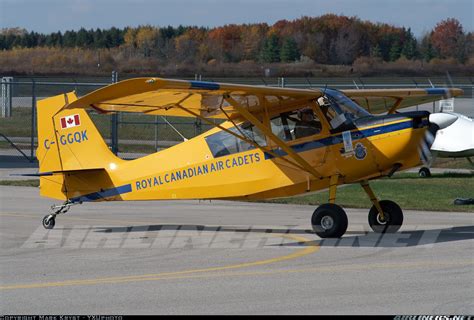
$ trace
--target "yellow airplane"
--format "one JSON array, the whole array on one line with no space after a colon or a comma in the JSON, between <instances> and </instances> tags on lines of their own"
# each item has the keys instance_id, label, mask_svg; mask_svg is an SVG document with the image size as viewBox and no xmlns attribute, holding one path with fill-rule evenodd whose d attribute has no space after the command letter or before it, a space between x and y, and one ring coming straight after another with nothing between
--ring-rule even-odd
<instances>
[{"instance_id":1,"label":"yellow airplane","mask_svg":"<svg viewBox=\"0 0 474 320\"><path fill-rule=\"evenodd\" d=\"M48 229L54 228L56 215L66 212L73 205L88 201L200 199L254 200L283 197L329 189L328 203L320 205L312 215L311 222L315 233L321 237L341 237L347 229L348 221L345 211L335 203L337 185L360 183L373 203L368 216L370 226L376 232L396 232L403 223L403 212L397 204L388 200L379 201L370 188L368 181L416 166L420 163L419 147L430 125L428 112L397 113L396 109L459 95L463 90L438 88L428 89L373 90L296 89L154 78L135 78L110 85L79 98L72 92L38 101L38 142L37 157L39 161L40 195L62 200L63 204L52 207L52 213L44 217L43 226ZM101 113L130 112L167 116L197 117L216 127L207 132L165 150L137 159L128 161L120 159L111 152L88 115L87 110Z\"/></svg>"}]
</instances>

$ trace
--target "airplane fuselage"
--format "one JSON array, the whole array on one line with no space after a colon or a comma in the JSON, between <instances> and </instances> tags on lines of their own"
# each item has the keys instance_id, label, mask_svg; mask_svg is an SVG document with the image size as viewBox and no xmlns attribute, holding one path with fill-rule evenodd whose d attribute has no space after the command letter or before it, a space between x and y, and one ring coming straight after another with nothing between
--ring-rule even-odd
<instances>
[{"instance_id":1,"label":"airplane fuselage","mask_svg":"<svg viewBox=\"0 0 474 320\"><path fill-rule=\"evenodd\" d=\"M176 199L258 199L284 197L328 188L330 177L337 175L339 184L352 183L386 175L397 166L398 170L404 170L420 164L417 147L425 132L428 113L421 112L404 116L404 114L373 117L356 122L356 128L342 132L327 132L289 143L290 148L308 162L321 175L317 177L283 160L289 156L277 146L268 141L269 152L250 146L245 150L235 150L229 154L214 156L209 143L209 137L222 131L217 127L201 135L175 146L135 160L127 161L120 160L106 165L104 173L91 172L91 180L84 172L77 176L71 174L67 177L69 190L76 190L68 197L74 202L103 200L153 200ZM223 127L232 128L232 123L224 123ZM85 190L101 190L91 192Z\"/></svg>"}]
</instances>

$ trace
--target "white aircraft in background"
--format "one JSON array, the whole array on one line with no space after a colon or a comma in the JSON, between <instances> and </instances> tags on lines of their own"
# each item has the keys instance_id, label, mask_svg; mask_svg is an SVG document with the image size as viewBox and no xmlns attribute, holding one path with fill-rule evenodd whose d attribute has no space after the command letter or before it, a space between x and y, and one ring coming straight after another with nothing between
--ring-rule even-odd
<instances>
[{"instance_id":1,"label":"white aircraft in background","mask_svg":"<svg viewBox=\"0 0 474 320\"><path fill-rule=\"evenodd\" d=\"M430 123L436 123L440 129L437 131L430 149L433 157L448 158L467 158L471 164L474 164L470 157L474 157L474 120L463 115L450 112L444 112L440 113L434 113L429 116ZM419 171L420 177L427 177L431 175L429 167L431 161L427 161L427 166L422 167Z\"/></svg>"}]
</instances>

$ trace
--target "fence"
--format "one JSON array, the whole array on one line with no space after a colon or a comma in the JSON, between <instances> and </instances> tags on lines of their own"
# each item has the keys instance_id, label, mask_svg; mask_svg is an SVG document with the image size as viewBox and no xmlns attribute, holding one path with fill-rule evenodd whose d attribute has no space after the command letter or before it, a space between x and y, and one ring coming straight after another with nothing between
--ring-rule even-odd
<instances>
[{"instance_id":1,"label":"fence","mask_svg":"<svg viewBox=\"0 0 474 320\"><path fill-rule=\"evenodd\" d=\"M79 97L118 80L117 74L113 73L111 78L72 80L67 82L63 79L39 78L32 79L3 77L1 84L0 151L0 161L14 162L24 158L31 162L35 161L35 154L37 143L36 102L41 99L66 92L75 91ZM107 115L90 112L91 117L112 151L122 157L129 159L152 153L158 150L169 147L208 130L211 126L193 118L184 118L153 116L130 113ZM464 90L464 98L472 99L474 94L474 84L471 78L403 78L269 78L261 79L223 78L205 79L196 74L196 79L208 81L301 88L331 87L340 89L385 88L417 87L421 88L434 87L447 87L454 86Z\"/></svg>"}]
</instances>

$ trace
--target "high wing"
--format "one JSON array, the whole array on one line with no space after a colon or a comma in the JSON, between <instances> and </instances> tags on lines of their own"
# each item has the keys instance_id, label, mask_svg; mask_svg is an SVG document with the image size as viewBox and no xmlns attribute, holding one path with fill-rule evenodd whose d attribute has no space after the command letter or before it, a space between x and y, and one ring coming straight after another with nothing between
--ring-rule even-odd
<instances>
[{"instance_id":1,"label":"high wing","mask_svg":"<svg viewBox=\"0 0 474 320\"><path fill-rule=\"evenodd\" d=\"M154 78L135 78L104 87L80 98L64 107L64 109L79 108L92 108L99 112L105 113L112 112L137 112L152 115L173 116L215 118L225 119L239 117L240 114L233 105L237 103L244 107L252 114L263 112L266 106L273 111L306 101L314 100L322 95L321 90L311 90L242 85L196 81L190 81Z\"/></svg>"},{"instance_id":2,"label":"high wing","mask_svg":"<svg viewBox=\"0 0 474 320\"><path fill-rule=\"evenodd\" d=\"M446 88L430 88L426 89L379 89L341 90L344 94L371 113L376 114L385 112L389 113L393 113L398 109L449 98L461 95L464 91L454 88L450 89Z\"/></svg>"},{"instance_id":3,"label":"high wing","mask_svg":"<svg viewBox=\"0 0 474 320\"><path fill-rule=\"evenodd\" d=\"M263 150L277 157L269 147L260 146L241 132L237 133L212 122L209 118L228 119L235 125L235 119L249 121L279 147L288 154L291 160L282 158L282 160L294 165L316 177L321 177L322 175L282 140L273 133L261 120L264 113L270 115L275 114L284 109L297 108L322 96L323 92L317 89L311 90L242 85L194 81L175 80L156 78L135 78L107 86L66 104L62 109L86 108L92 108L99 112L138 112L151 115L197 117Z\"/></svg>"}]
</instances>

